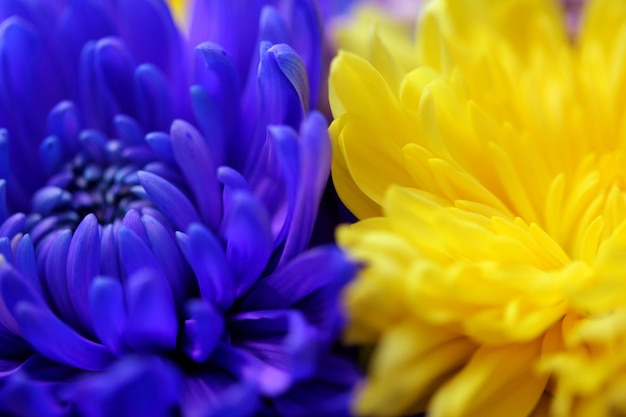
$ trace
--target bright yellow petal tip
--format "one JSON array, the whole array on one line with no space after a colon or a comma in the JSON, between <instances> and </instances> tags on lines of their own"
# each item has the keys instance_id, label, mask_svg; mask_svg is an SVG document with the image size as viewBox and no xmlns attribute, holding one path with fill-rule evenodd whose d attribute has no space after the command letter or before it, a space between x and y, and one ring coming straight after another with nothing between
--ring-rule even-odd
<instances>
[{"instance_id":1,"label":"bright yellow petal tip","mask_svg":"<svg viewBox=\"0 0 626 417\"><path fill-rule=\"evenodd\" d=\"M367 14L338 38L344 49L331 65L330 100L335 120L330 128L334 143L333 179L344 202L361 219L356 225L339 228L338 240L352 255L367 265L344 294L350 322L346 336L351 343L376 344L366 380L353 408L360 415L395 416L428 410L428 417L610 417L626 413L626 194L626 1L591 0L585 8L578 37L572 41L558 0L432 0L418 18L416 39Z\"/></svg>"}]
</instances>

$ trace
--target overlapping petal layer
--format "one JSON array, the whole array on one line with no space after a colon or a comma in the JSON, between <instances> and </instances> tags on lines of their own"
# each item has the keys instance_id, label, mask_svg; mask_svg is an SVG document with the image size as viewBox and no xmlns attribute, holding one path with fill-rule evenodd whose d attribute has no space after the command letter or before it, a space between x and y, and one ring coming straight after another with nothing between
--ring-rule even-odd
<instances>
[{"instance_id":1,"label":"overlapping petal layer","mask_svg":"<svg viewBox=\"0 0 626 417\"><path fill-rule=\"evenodd\" d=\"M31 415L212 416L290 415L347 414L348 395L359 374L351 362L332 350L342 321L337 300L340 289L355 274L355 267L334 244L306 251L329 172L331 147L324 118L312 109L319 88L321 68L321 35L315 2L306 0L244 2L196 1L188 39L181 35L162 0L41 2L41 7L19 1L0 1L0 61L0 194L0 414ZM331 363L337 368L337 377L321 367Z\"/></svg>"},{"instance_id":2,"label":"overlapping petal layer","mask_svg":"<svg viewBox=\"0 0 626 417\"><path fill-rule=\"evenodd\" d=\"M433 416L589 416L608 416L624 412L624 402L617 393L623 385L622 351L625 265L623 259L626 206L624 182L624 83L623 59L626 46L623 3L601 0L588 2L579 36L572 42L566 29L564 13L556 2L533 0L479 1L441 1L428 2L410 51L397 54L374 33L367 47L355 53L343 52L334 61L330 76L334 147L333 178L345 203L363 221L339 232L339 241L368 266L345 294L350 314L349 338L360 343L378 343L367 382L356 407L362 414L393 415L426 410ZM407 69L406 56L413 55L413 68Z\"/></svg>"}]
</instances>

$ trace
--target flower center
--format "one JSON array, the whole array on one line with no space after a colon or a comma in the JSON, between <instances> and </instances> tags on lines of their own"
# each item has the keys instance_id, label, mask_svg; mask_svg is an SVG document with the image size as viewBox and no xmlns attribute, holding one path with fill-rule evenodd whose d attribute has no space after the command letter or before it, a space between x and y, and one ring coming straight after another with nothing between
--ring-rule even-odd
<instances>
[{"instance_id":1,"label":"flower center","mask_svg":"<svg viewBox=\"0 0 626 417\"><path fill-rule=\"evenodd\" d=\"M57 174L51 177L46 186L40 189L33 197L33 212L47 218L53 218L57 228L69 227L73 230L88 214L94 214L101 225L114 223L117 219L122 219L128 211L134 208L140 210L144 207L153 207L152 203L147 199L143 188L139 183L137 172L146 165L142 158L122 157L125 152L119 141L112 140L102 145L95 156L85 151L78 153L74 158L62 165Z\"/></svg>"}]
</instances>

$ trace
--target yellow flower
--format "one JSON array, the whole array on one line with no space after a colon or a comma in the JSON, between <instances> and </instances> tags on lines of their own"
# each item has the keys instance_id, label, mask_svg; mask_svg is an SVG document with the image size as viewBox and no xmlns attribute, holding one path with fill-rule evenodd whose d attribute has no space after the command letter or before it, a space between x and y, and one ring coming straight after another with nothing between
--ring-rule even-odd
<instances>
[{"instance_id":1,"label":"yellow flower","mask_svg":"<svg viewBox=\"0 0 626 417\"><path fill-rule=\"evenodd\" d=\"M338 241L367 266L344 295L350 321L347 338L355 343L376 344L366 381L355 405L358 414L389 416L427 410L429 417L486 417L565 416L596 417L626 415L626 170L626 1L592 0L584 11L582 27L575 42L570 41L559 2L546 0L437 0L429 2L418 25L416 40L399 53L385 46L386 33L369 32L367 47L347 44L361 55L342 51L332 64L330 80L334 146L333 179L343 201L362 221L339 229Z\"/></svg>"},{"instance_id":2,"label":"yellow flower","mask_svg":"<svg viewBox=\"0 0 626 417\"><path fill-rule=\"evenodd\" d=\"M181 28L186 28L188 25L187 19L188 20L189 5L192 0L167 0L167 1L176 21Z\"/></svg>"}]
</instances>

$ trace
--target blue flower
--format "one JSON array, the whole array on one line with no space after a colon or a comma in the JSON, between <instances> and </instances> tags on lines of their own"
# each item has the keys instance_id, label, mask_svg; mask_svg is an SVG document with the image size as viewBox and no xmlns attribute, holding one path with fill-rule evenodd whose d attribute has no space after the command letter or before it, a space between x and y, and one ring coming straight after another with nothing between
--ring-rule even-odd
<instances>
[{"instance_id":1,"label":"blue flower","mask_svg":"<svg viewBox=\"0 0 626 417\"><path fill-rule=\"evenodd\" d=\"M188 39L181 36L161 0L69 1L0 0L0 126L0 216L0 413L19 415L154 416L345 415L349 396L358 374L351 363L332 348L342 324L337 295L356 269L333 244L306 250L329 172L330 146L324 118L313 110L321 75L321 33L314 3L308 0L249 2L198 1Z\"/></svg>"}]
</instances>

